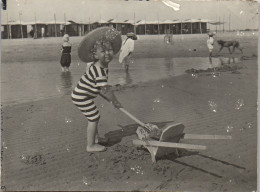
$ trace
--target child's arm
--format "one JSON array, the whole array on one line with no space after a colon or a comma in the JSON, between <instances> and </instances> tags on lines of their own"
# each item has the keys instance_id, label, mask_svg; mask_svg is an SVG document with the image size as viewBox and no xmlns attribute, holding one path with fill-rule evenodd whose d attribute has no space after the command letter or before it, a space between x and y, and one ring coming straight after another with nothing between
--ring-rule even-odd
<instances>
[{"instance_id":1,"label":"child's arm","mask_svg":"<svg viewBox=\"0 0 260 192\"><path fill-rule=\"evenodd\" d=\"M117 99L115 95L114 96L114 91L112 86L108 85L101 87L101 90L100 95L102 96L109 101L116 107L114 108L122 108L121 104L120 103Z\"/></svg>"},{"instance_id":2,"label":"child's arm","mask_svg":"<svg viewBox=\"0 0 260 192\"><path fill-rule=\"evenodd\" d=\"M212 37L211 42L212 46L214 43L214 39Z\"/></svg>"},{"instance_id":3,"label":"child's arm","mask_svg":"<svg viewBox=\"0 0 260 192\"><path fill-rule=\"evenodd\" d=\"M63 48L63 46L62 45L60 51L62 54Z\"/></svg>"},{"instance_id":4,"label":"child's arm","mask_svg":"<svg viewBox=\"0 0 260 192\"><path fill-rule=\"evenodd\" d=\"M131 54L134 50L134 41L131 41L129 44L129 50Z\"/></svg>"}]
</instances>

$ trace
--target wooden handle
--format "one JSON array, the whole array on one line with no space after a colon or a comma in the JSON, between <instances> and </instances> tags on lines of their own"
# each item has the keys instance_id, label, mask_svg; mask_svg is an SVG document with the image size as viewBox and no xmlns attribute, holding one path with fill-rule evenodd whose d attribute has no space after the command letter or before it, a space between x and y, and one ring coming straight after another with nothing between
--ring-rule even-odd
<instances>
[{"instance_id":1,"label":"wooden handle","mask_svg":"<svg viewBox=\"0 0 260 192\"><path fill-rule=\"evenodd\" d=\"M146 140L148 141L138 140L133 140L133 144L136 145L154 146L162 147L177 148L189 149L198 150L206 150L206 146L198 145L187 144L179 143L164 142L156 141L150 141Z\"/></svg>"},{"instance_id":2,"label":"wooden handle","mask_svg":"<svg viewBox=\"0 0 260 192\"><path fill-rule=\"evenodd\" d=\"M232 139L232 136L226 135L207 135L191 134L185 134L183 137L183 139L216 139L214 140L223 139Z\"/></svg>"},{"instance_id":3,"label":"wooden handle","mask_svg":"<svg viewBox=\"0 0 260 192\"><path fill-rule=\"evenodd\" d=\"M120 108L118 109L124 113L133 120L137 123L143 127L145 127L145 124L131 114L123 108ZM100 94L103 98L109 102L113 102L111 101L104 95L100 93Z\"/></svg>"},{"instance_id":4,"label":"wooden handle","mask_svg":"<svg viewBox=\"0 0 260 192\"><path fill-rule=\"evenodd\" d=\"M137 123L143 127L145 127L145 124L138 119L123 108L120 108L118 109L124 113L133 120Z\"/></svg>"}]
</instances>

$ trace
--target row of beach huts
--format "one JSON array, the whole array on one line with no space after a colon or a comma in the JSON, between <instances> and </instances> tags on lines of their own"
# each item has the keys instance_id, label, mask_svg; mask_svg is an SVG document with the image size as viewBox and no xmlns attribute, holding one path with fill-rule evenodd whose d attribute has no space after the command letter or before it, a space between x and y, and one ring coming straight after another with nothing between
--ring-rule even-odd
<instances>
[{"instance_id":1,"label":"row of beach huts","mask_svg":"<svg viewBox=\"0 0 260 192\"><path fill-rule=\"evenodd\" d=\"M90 31L98 27L105 26L110 26L115 28L120 31L124 35L129 32L134 32L139 35L170 34L191 34L208 33L208 24L219 25L222 23L215 22L205 19L189 19L181 21L182 20L175 20L153 21L141 20L137 21L129 20L119 21L115 19L105 20L100 19L99 21L93 22L83 23L70 20L66 21L51 21L47 22L41 21L26 22L22 21L10 21L1 24L1 35L2 39L29 38L57 37L63 36L65 34L72 36L81 36L86 34Z\"/></svg>"}]
</instances>

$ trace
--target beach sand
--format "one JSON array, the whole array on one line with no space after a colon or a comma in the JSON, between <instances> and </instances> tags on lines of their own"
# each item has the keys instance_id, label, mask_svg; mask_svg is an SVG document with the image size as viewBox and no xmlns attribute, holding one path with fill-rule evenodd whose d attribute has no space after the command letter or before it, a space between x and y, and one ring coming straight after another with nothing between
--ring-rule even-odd
<instances>
[{"instance_id":1,"label":"beach sand","mask_svg":"<svg viewBox=\"0 0 260 192\"><path fill-rule=\"evenodd\" d=\"M89 153L85 152L86 144L86 132L87 120L72 103L69 94L57 97L4 106L2 110L2 187L9 191L21 190L26 191L82 190L87 191L138 191L252 191L256 190L257 184L257 59L257 37L253 38L249 37L239 37L245 46L245 52L243 56L237 52L232 56L241 58L241 62L228 65L235 66L238 70L207 71L196 73L188 73L184 75L136 84L126 85L122 90L115 93L118 99L127 110L144 122L148 122L162 126L167 122L182 123L185 127L184 132L192 134L206 134L231 135L233 140L181 140L181 143L195 144L207 146L207 150L202 151L180 150L180 158L173 154L160 159L156 163L152 163L150 154L145 150L132 144L132 140L137 138L135 132L138 125L111 105L99 97L95 100L101 112L99 127L100 135L109 139L106 152L98 153ZM203 57L208 55L204 36L197 35L192 37L185 36L183 41L179 35L174 45L164 45L161 41L162 37L143 37L136 44L135 57L183 57L198 56ZM9 62L17 60L27 61L32 60L42 61L44 54L50 54L47 59L53 60L57 57L52 53L57 45L47 39L49 46L35 43L21 46L15 44L13 39L9 45L5 41L1 44L6 48L2 58L2 62ZM45 51L38 50L31 54L13 52L13 47L24 50L29 53L33 46L43 46ZM228 51L224 49L222 55L228 56ZM190 47L199 51L189 51ZM12 52L16 57L11 57ZM78 41L79 37L73 40ZM77 59L74 53L73 58Z\"/></svg>"}]
</instances>

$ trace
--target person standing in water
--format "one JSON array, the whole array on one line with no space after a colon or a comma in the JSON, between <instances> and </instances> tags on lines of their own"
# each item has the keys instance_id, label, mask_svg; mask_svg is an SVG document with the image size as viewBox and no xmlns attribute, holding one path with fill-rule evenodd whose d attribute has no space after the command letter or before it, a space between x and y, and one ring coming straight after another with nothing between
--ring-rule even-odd
<instances>
[{"instance_id":1,"label":"person standing in water","mask_svg":"<svg viewBox=\"0 0 260 192\"><path fill-rule=\"evenodd\" d=\"M209 50L209 58L211 59L212 58L212 54L214 47L213 46L214 42L213 33L211 32L207 35L209 36L207 40L207 46Z\"/></svg>"},{"instance_id":2,"label":"person standing in water","mask_svg":"<svg viewBox=\"0 0 260 192\"><path fill-rule=\"evenodd\" d=\"M129 65L131 60L132 54L134 50L134 40L137 40L137 36L132 32L128 33L127 34L126 36L127 36L126 40L122 42L122 44L119 57L119 63L123 64L123 66L126 72L127 70L128 72Z\"/></svg>"},{"instance_id":3,"label":"person standing in water","mask_svg":"<svg viewBox=\"0 0 260 192\"><path fill-rule=\"evenodd\" d=\"M71 50L72 46L69 42L69 35L67 34L66 33L63 37L63 41L64 41L62 45L61 51L62 53L60 61L61 67L63 72L65 72L69 71L69 69L71 62Z\"/></svg>"}]
</instances>

